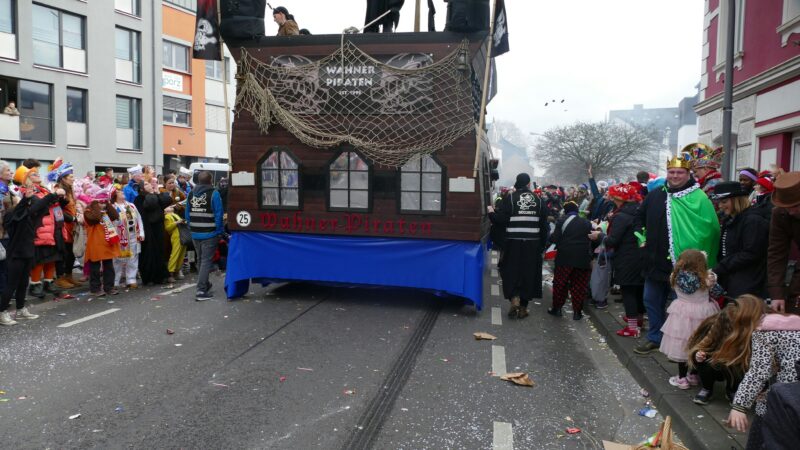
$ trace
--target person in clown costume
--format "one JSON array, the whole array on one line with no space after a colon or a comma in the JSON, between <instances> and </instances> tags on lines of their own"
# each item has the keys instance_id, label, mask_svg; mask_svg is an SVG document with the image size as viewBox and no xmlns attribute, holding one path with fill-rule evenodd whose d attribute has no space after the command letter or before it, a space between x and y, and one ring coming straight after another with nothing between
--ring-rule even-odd
<instances>
[{"instance_id":1,"label":"person in clown costume","mask_svg":"<svg viewBox=\"0 0 800 450\"><path fill-rule=\"evenodd\" d=\"M645 248L644 271L645 278L643 297L650 324L646 337L646 341L635 349L635 353L646 354L658 350L662 339L661 327L665 321L667 300L674 295L669 282L674 263L684 250L693 249L704 251L708 256L708 267L715 267L720 239L720 229L714 205L691 174L693 155L685 153L667 160L667 178L664 186L649 193L636 214L635 225L640 244Z\"/></svg>"},{"instance_id":2,"label":"person in clown costume","mask_svg":"<svg viewBox=\"0 0 800 450\"><path fill-rule=\"evenodd\" d=\"M115 286L119 286L124 274L127 289L138 289L137 281L138 263L141 248L141 242L145 240L144 227L141 216L133 203L127 201L123 192L115 190L113 196L113 205L119 215L118 228L118 233L120 237L120 256L115 258L113 262L115 273Z\"/></svg>"}]
</instances>

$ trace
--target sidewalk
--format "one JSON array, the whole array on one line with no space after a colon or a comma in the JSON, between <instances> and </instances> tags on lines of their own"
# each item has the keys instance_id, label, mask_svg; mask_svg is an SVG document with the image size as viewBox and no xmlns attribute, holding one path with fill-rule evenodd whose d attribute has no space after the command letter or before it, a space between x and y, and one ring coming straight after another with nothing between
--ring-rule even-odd
<instances>
[{"instance_id":1,"label":"sidewalk","mask_svg":"<svg viewBox=\"0 0 800 450\"><path fill-rule=\"evenodd\" d=\"M617 336L616 331L624 326L621 318L624 313L623 305L613 301L619 296L609 296L609 307L605 310L598 310L589 306L589 316L601 334L605 336L609 346L640 385L649 391L653 403L662 416L672 416L674 428L683 439L688 448L695 450L703 449L716 450L741 449L745 447L747 436L724 426L721 421L726 419L730 409L729 404L724 395L724 383L719 383L715 386L714 395L710 404L706 406L697 405L691 401L700 388L693 387L685 392L667 383L670 376L677 374L677 364L669 362L660 352L654 352L646 356L636 355L632 349L645 338L637 339Z\"/></svg>"}]
</instances>

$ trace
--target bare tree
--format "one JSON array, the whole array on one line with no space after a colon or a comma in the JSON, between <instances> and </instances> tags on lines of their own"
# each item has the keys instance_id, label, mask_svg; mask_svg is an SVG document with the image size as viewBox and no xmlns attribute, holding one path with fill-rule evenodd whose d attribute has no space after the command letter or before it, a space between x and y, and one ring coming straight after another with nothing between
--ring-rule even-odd
<instances>
[{"instance_id":1,"label":"bare tree","mask_svg":"<svg viewBox=\"0 0 800 450\"><path fill-rule=\"evenodd\" d=\"M631 178L638 170L651 170L657 166L659 145L654 138L652 131L634 127L607 122L579 123L569 126L559 127L546 131L535 145L535 158L546 169L548 178L574 182L585 181L587 170L591 165L595 177L617 177L623 179Z\"/></svg>"},{"instance_id":2,"label":"bare tree","mask_svg":"<svg viewBox=\"0 0 800 450\"><path fill-rule=\"evenodd\" d=\"M491 125L491 130L489 134L491 139L498 142L503 139L514 145L523 148L528 148L531 144L531 140L528 135L521 130L515 123L503 120L495 120Z\"/></svg>"}]
</instances>

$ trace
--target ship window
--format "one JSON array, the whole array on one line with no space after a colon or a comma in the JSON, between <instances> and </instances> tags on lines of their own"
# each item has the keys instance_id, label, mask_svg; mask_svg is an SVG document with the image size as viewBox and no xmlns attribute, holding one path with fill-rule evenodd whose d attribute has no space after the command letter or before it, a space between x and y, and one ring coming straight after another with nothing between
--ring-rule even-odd
<instances>
[{"instance_id":1,"label":"ship window","mask_svg":"<svg viewBox=\"0 0 800 450\"><path fill-rule=\"evenodd\" d=\"M413 158L401 168L400 193L400 211L406 213L441 213L443 209L443 166L431 156L426 155L419 158Z\"/></svg>"},{"instance_id":2,"label":"ship window","mask_svg":"<svg viewBox=\"0 0 800 450\"><path fill-rule=\"evenodd\" d=\"M371 168L364 158L354 151L343 151L329 165L328 197L330 210L368 211L371 205L370 191L371 187L370 173Z\"/></svg>"},{"instance_id":3,"label":"ship window","mask_svg":"<svg viewBox=\"0 0 800 450\"><path fill-rule=\"evenodd\" d=\"M300 194L299 161L286 149L273 149L259 162L260 176L260 207L296 209L300 206Z\"/></svg>"}]
</instances>

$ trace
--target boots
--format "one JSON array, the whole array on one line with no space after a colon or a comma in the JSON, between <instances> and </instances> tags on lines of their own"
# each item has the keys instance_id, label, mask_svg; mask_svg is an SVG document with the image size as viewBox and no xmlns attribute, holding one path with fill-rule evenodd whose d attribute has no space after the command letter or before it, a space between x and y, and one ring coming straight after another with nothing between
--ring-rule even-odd
<instances>
[{"instance_id":1,"label":"boots","mask_svg":"<svg viewBox=\"0 0 800 450\"><path fill-rule=\"evenodd\" d=\"M55 282L55 284L58 288L63 289L71 289L75 287L75 286L68 281L66 277L67 276L63 276L58 278Z\"/></svg>"},{"instance_id":2,"label":"boots","mask_svg":"<svg viewBox=\"0 0 800 450\"><path fill-rule=\"evenodd\" d=\"M508 313L508 317L511 318L516 318L518 314L520 307L520 299L518 296L514 296L511 300L511 304L510 309Z\"/></svg>"},{"instance_id":3,"label":"boots","mask_svg":"<svg viewBox=\"0 0 800 450\"><path fill-rule=\"evenodd\" d=\"M53 280L44 280L43 282L43 286L44 292L52 294L56 296L60 295L63 291L57 287Z\"/></svg>"},{"instance_id":4,"label":"boots","mask_svg":"<svg viewBox=\"0 0 800 450\"><path fill-rule=\"evenodd\" d=\"M32 283L34 282L30 283L29 291L29 295L40 299L44 298L45 296L42 282L40 282Z\"/></svg>"},{"instance_id":5,"label":"boots","mask_svg":"<svg viewBox=\"0 0 800 450\"><path fill-rule=\"evenodd\" d=\"M518 309L517 316L518 319L523 319L529 315L529 313L527 307L520 306Z\"/></svg>"}]
</instances>

